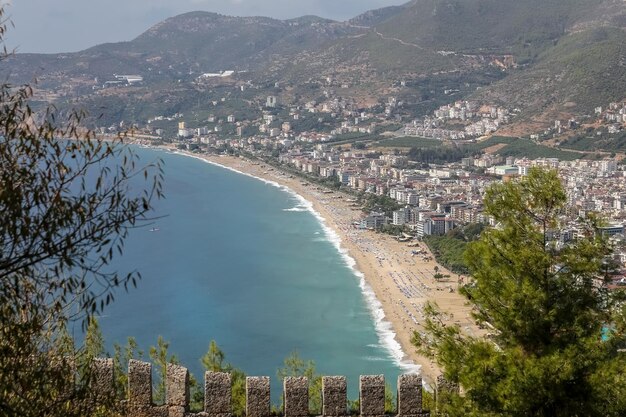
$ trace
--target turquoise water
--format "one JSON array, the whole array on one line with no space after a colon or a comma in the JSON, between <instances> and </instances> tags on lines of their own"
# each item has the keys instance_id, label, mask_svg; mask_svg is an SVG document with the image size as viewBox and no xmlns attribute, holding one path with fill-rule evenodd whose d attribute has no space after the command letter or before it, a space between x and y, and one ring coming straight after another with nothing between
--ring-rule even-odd
<instances>
[{"instance_id":1,"label":"turquoise water","mask_svg":"<svg viewBox=\"0 0 626 417\"><path fill-rule=\"evenodd\" d=\"M154 344L160 334L170 343L170 349L193 374L202 375L199 359L206 351L210 340L214 339L226 354L226 359L250 375L267 375L272 377L272 396L276 399L280 389L275 376L285 357L296 348L301 357L314 360L319 373L330 375L347 375L351 398L357 397L358 375L383 373L394 388L397 375L402 372L397 346L393 346L392 335L380 321L380 311L362 288L363 283L347 263L351 261L339 252L336 239L307 208L307 203L282 188L189 157L148 149L137 149L143 163L163 157L166 171L165 200L157 202L157 215L164 216L153 225L160 230L151 233L148 228L134 230L127 242L123 258L117 258L115 266L122 271L138 269L143 277L136 290L118 293L115 302L105 310L100 322L109 348L115 342L124 344L128 336L134 336L143 350Z\"/></svg>"}]
</instances>

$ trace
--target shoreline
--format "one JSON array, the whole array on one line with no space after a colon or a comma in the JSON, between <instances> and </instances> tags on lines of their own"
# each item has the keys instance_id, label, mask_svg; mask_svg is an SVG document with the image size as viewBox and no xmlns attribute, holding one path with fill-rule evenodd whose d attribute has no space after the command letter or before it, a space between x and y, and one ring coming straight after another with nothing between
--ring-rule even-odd
<instances>
[{"instance_id":1,"label":"shoreline","mask_svg":"<svg viewBox=\"0 0 626 417\"><path fill-rule=\"evenodd\" d=\"M409 373L421 373L421 366L408 359L406 353L396 338L392 323L386 319L383 307L377 298L373 288L369 284L364 275L358 268L357 262L351 255L348 250L342 246L343 242L340 235L329 225L325 217L320 214L314 207L314 203L295 191L287 185L265 178L261 177L249 172L241 171L231 166L222 164L211 159L206 155L198 155L176 150L178 154L199 159L205 162L261 181L276 187L296 197L299 202L298 206L286 210L289 211L308 211L316 218L321 225L327 240L335 247L347 266L358 281L358 285L362 295L366 300L366 305L374 321L375 328L379 341L396 363L398 367Z\"/></svg>"},{"instance_id":2,"label":"shoreline","mask_svg":"<svg viewBox=\"0 0 626 417\"><path fill-rule=\"evenodd\" d=\"M475 334L480 331L474 326L465 298L458 294L457 274L451 273L431 259L410 254L412 250L421 249L429 252L425 244L421 243L419 247L409 247L390 236L367 230L359 230L352 227L351 222L361 217L361 211L349 206L346 194L335 191L331 194L322 193L315 185L304 185L304 180L297 177L290 178L278 168L237 157L199 154L195 154L166 147L159 148L198 159L270 184L291 193L299 199L303 209L311 212L321 224L329 241L335 246L359 282L360 289L372 316L379 341L399 367L407 372L418 372L426 384L431 386L441 373L437 365L427 358L417 354L416 349L411 343L413 332L423 330L423 304L428 301L437 303L447 324L457 323L466 333ZM433 278L436 266L440 273L452 276L451 281L439 282Z\"/></svg>"}]
</instances>

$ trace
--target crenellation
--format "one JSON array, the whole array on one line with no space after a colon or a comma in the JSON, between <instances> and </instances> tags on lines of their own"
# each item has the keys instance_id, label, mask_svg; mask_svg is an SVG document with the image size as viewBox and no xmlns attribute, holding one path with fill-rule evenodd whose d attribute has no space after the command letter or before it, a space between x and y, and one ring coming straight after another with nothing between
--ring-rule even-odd
<instances>
[{"instance_id":1,"label":"crenellation","mask_svg":"<svg viewBox=\"0 0 626 417\"><path fill-rule=\"evenodd\" d=\"M112 358L96 358L91 366L92 373L90 381L92 387L98 398L107 398L115 395L114 386L114 363Z\"/></svg>"},{"instance_id":2,"label":"crenellation","mask_svg":"<svg viewBox=\"0 0 626 417\"><path fill-rule=\"evenodd\" d=\"M422 379L416 374L405 374L398 377L398 388L397 403L398 417L425 417L430 414L424 412L422 406Z\"/></svg>"},{"instance_id":3,"label":"crenellation","mask_svg":"<svg viewBox=\"0 0 626 417\"><path fill-rule=\"evenodd\" d=\"M187 368L172 364L167 364L165 385L166 391L165 404L158 406L153 403L152 388L152 364L130 359L128 370L128 400L122 400L128 417L232 417L232 377L229 373L213 372L205 372L205 386L204 411L196 413L189 412L190 402L190 377ZM418 375L408 374L398 376L397 417L429 417L429 412L422 409L422 380ZM381 417L385 415L385 379L383 375L360 376L359 388L360 417ZM347 417L347 379L343 376L324 376L322 380L322 417ZM310 415L309 404L309 382L307 377L286 377L283 382L284 417L306 417ZM246 417L271 417L270 377L246 377ZM112 359L96 359L93 365L93 378L91 382L97 393L114 393L114 365ZM440 380L439 390L459 387Z\"/></svg>"},{"instance_id":4,"label":"crenellation","mask_svg":"<svg viewBox=\"0 0 626 417\"><path fill-rule=\"evenodd\" d=\"M269 417L270 413L270 377L246 377L246 417Z\"/></svg>"},{"instance_id":5,"label":"crenellation","mask_svg":"<svg viewBox=\"0 0 626 417\"><path fill-rule=\"evenodd\" d=\"M322 393L323 415L325 417L336 417L345 416L348 414L347 407L347 379L343 376L326 376L322 378Z\"/></svg>"},{"instance_id":6,"label":"crenellation","mask_svg":"<svg viewBox=\"0 0 626 417\"><path fill-rule=\"evenodd\" d=\"M152 365L149 363L131 359L129 362L128 379L128 392L129 392L127 416L131 417L181 417L182 415L174 410L171 416L167 405L159 406L155 406L153 402L152 391Z\"/></svg>"},{"instance_id":7,"label":"crenellation","mask_svg":"<svg viewBox=\"0 0 626 417\"><path fill-rule=\"evenodd\" d=\"M204 410L207 415L211 417L232 417L232 392L231 387L232 383L231 374L220 372L205 372L205 389Z\"/></svg>"},{"instance_id":8,"label":"crenellation","mask_svg":"<svg viewBox=\"0 0 626 417\"><path fill-rule=\"evenodd\" d=\"M359 396L360 402L360 413L362 417L373 416L381 416L385 414L385 384L384 375L370 375L368 376L360 376Z\"/></svg>"},{"instance_id":9,"label":"crenellation","mask_svg":"<svg viewBox=\"0 0 626 417\"><path fill-rule=\"evenodd\" d=\"M65 374L66 376L62 381L59 387L58 386L60 396L66 398L72 398L75 385L78 373L78 371L75 357L65 356L57 357L50 358L48 363L51 368L56 372ZM34 366L37 363L36 358L33 357L31 362Z\"/></svg>"},{"instance_id":10,"label":"crenellation","mask_svg":"<svg viewBox=\"0 0 626 417\"><path fill-rule=\"evenodd\" d=\"M187 368L173 364L168 364L166 370L166 405L169 407L181 407L187 412L189 405L190 388L189 385L189 373Z\"/></svg>"},{"instance_id":11,"label":"crenellation","mask_svg":"<svg viewBox=\"0 0 626 417\"><path fill-rule=\"evenodd\" d=\"M149 407L153 405L152 396L152 364L132 359L129 361L128 378L129 404L132 407Z\"/></svg>"},{"instance_id":12,"label":"crenellation","mask_svg":"<svg viewBox=\"0 0 626 417\"><path fill-rule=\"evenodd\" d=\"M303 417L309 415L309 401L308 378L304 377L286 377L284 380L284 417Z\"/></svg>"}]
</instances>

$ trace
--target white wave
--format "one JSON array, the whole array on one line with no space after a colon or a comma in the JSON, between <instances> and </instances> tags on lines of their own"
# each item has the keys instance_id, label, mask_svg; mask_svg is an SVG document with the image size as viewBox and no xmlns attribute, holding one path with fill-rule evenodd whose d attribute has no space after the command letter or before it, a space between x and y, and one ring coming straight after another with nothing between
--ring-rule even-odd
<instances>
[{"instance_id":1,"label":"white wave","mask_svg":"<svg viewBox=\"0 0 626 417\"><path fill-rule=\"evenodd\" d=\"M281 211L290 212L305 212L309 210L305 207L296 206L296 207L284 209Z\"/></svg>"},{"instance_id":2,"label":"white wave","mask_svg":"<svg viewBox=\"0 0 626 417\"><path fill-rule=\"evenodd\" d=\"M404 359L405 354L399 342L397 341L395 332L393 331L391 323L385 319L385 315L381 303L376 297L374 292L370 285L366 282L362 273L358 272L360 279L360 286L367 302L367 304L374 319L376 330L381 343L389 352L397 365L406 372L411 373L419 373L421 366L416 364L409 360Z\"/></svg>"},{"instance_id":3,"label":"white wave","mask_svg":"<svg viewBox=\"0 0 626 417\"><path fill-rule=\"evenodd\" d=\"M371 315L374 320L375 327L380 343L389 353L394 362L404 371L408 373L419 373L420 366L409 360L404 359L405 355L400 344L396 339L396 336L389 321L385 320L385 315L381 303L376 297L374 292L366 281L364 276L356 267L356 262L349 254L347 250L341 246L341 239L337 233L327 225L326 221L318 212L314 210L312 203L292 190L287 188L289 192L296 196L302 206L306 206L309 210L317 219L321 225L327 240L337 249L345 263L359 280L359 285L364 296Z\"/></svg>"},{"instance_id":4,"label":"white wave","mask_svg":"<svg viewBox=\"0 0 626 417\"><path fill-rule=\"evenodd\" d=\"M373 362L375 362L386 361L387 359L385 358L373 356L366 356L361 358L362 359L366 361Z\"/></svg>"},{"instance_id":5,"label":"white wave","mask_svg":"<svg viewBox=\"0 0 626 417\"><path fill-rule=\"evenodd\" d=\"M327 224L325 219L313 208L313 204L290 188L273 181L262 178L213 161L207 160L199 156L181 152L174 153L198 159L212 165L221 167L240 174L256 179L285 191L294 197L298 202L296 208L302 211L308 211L312 213L321 225L326 238L339 252L345 263L359 280L359 285L363 294L371 314L380 343L389 352L390 356L399 368L408 373L419 373L421 366L416 364L409 360L404 359L405 355L400 344L396 339L396 335L390 322L386 320L382 305L375 295L373 290L366 281L364 276L356 267L356 261L349 255L347 250L341 246L341 240L338 234L331 228ZM284 209L287 211L292 209Z\"/></svg>"}]
</instances>

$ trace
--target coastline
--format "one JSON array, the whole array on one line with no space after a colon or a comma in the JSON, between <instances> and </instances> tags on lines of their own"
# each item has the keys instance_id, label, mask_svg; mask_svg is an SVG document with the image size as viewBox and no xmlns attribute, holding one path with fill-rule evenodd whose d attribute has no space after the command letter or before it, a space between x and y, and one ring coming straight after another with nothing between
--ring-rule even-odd
<instances>
[{"instance_id":1,"label":"coastline","mask_svg":"<svg viewBox=\"0 0 626 417\"><path fill-rule=\"evenodd\" d=\"M387 349L400 368L407 372L419 372L427 385L432 385L440 372L436 364L416 352L411 340L414 331L421 331L424 319L423 306L426 301L436 302L443 313L444 321L450 324L456 323L469 334L478 332L473 323L465 298L458 294L457 276L426 257L411 254L411 250L428 248L421 242L419 247L409 247L390 236L366 230L356 230L351 223L361 217L361 212L350 206L346 199L350 197L340 192L324 193L313 185L305 185L301 178L290 178L278 169L237 157L197 154L167 148L163 148L186 156L193 157L238 173L250 176L286 190L298 198L300 202L296 210L310 211L324 227L326 237L338 250L359 281L359 285L374 320L380 343ZM441 274L452 276L449 282L437 282L434 278L436 266Z\"/></svg>"}]
</instances>

